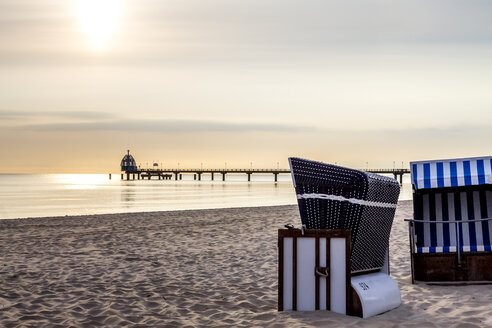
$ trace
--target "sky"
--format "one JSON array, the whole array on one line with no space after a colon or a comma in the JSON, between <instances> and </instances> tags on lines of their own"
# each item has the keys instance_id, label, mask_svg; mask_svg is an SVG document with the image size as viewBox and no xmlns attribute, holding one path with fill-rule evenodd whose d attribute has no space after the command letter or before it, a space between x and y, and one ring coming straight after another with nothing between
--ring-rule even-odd
<instances>
[{"instance_id":1,"label":"sky","mask_svg":"<svg viewBox=\"0 0 492 328\"><path fill-rule=\"evenodd\" d=\"M142 167L156 161L165 167L244 168L287 168L289 155L358 168L408 167L408 161L417 160L491 155L492 117L492 1L416 0L409 1L219 0L158 1L144 0L0 0L0 173L103 173L119 171L119 163L128 148Z\"/></svg>"}]
</instances>

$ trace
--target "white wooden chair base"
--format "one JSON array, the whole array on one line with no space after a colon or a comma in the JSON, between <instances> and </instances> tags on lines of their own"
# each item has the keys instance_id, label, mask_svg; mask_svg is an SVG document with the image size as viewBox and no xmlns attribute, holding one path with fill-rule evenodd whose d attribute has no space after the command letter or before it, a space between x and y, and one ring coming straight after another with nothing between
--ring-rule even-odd
<instances>
[{"instance_id":1,"label":"white wooden chair base","mask_svg":"<svg viewBox=\"0 0 492 328\"><path fill-rule=\"evenodd\" d=\"M279 311L291 310L300 311L329 310L341 314L354 315L366 318L389 310L398 307L401 303L400 293L397 285L389 275L383 272L354 275L350 272L350 230L305 230L304 234L300 229L280 229L279 234Z\"/></svg>"}]
</instances>

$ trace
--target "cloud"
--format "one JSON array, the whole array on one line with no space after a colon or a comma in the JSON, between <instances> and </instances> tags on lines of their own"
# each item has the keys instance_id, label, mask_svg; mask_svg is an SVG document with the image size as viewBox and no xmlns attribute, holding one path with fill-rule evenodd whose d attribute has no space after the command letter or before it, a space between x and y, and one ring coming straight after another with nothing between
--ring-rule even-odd
<instances>
[{"instance_id":1,"label":"cloud","mask_svg":"<svg viewBox=\"0 0 492 328\"><path fill-rule=\"evenodd\" d=\"M383 129L372 129L372 128L352 130L348 127L346 129L342 128L330 131L347 138L359 139L367 141L371 139L383 140L386 143L406 141L405 143L409 142L426 141L430 143L435 142L454 142L459 141L465 143L483 142L492 138L492 124L466 124L454 125L449 125L437 126L427 125L419 127L403 127L399 128L394 126Z\"/></svg>"},{"instance_id":2,"label":"cloud","mask_svg":"<svg viewBox=\"0 0 492 328\"><path fill-rule=\"evenodd\" d=\"M110 131L147 132L170 133L174 134L185 133L208 132L303 132L317 129L313 127L283 124L261 123L243 123L212 121L186 120L144 120L122 119L120 120L114 120L74 123L62 123L30 124L18 126L17 129L39 131L60 131L69 132Z\"/></svg>"},{"instance_id":3,"label":"cloud","mask_svg":"<svg viewBox=\"0 0 492 328\"><path fill-rule=\"evenodd\" d=\"M387 132L420 139L425 138L440 138L442 139L448 137L463 137L467 136L465 140L474 140L469 137L471 136L488 135L492 137L492 126L489 124L462 124L458 125L438 126L434 127L430 126L399 129L392 129L384 130Z\"/></svg>"},{"instance_id":4,"label":"cloud","mask_svg":"<svg viewBox=\"0 0 492 328\"><path fill-rule=\"evenodd\" d=\"M7 0L0 7L0 65L10 66L15 65L133 65L144 66L176 62L191 63L211 61L222 65L224 61L262 62L273 63L298 53L316 55L322 58L330 57L343 46L355 47L354 53L374 51L374 47L391 45L397 48L403 46L446 44L459 45L490 45L492 41L492 21L490 17L492 6L491 1L459 1L455 0L417 1L356 0L352 1L265 1L261 0L243 1L212 0L208 1L189 1L185 9L180 1L143 1L134 3L134 8L128 13L117 32L121 39L114 37L117 50L109 56L87 56L77 24L69 24L74 14L71 6L63 6L63 1L51 1L51 7L36 1ZM443 50L443 55L449 56L448 50Z\"/></svg>"},{"instance_id":5,"label":"cloud","mask_svg":"<svg viewBox=\"0 0 492 328\"><path fill-rule=\"evenodd\" d=\"M12 128L17 130L34 131L73 132L110 131L149 132L180 134L178 133L210 132L297 132L313 131L317 129L309 126L303 126L294 124L254 123L249 122L245 123L220 121L212 121L181 119L136 119L128 118L118 119L114 114L106 112L84 111L68 111L64 112L52 111L26 111L0 110L0 124L5 128Z\"/></svg>"},{"instance_id":6,"label":"cloud","mask_svg":"<svg viewBox=\"0 0 492 328\"><path fill-rule=\"evenodd\" d=\"M26 111L0 110L0 124L5 128L13 128L19 130L47 132L75 132L108 131L148 132L173 134L213 132L282 132L299 133L312 132L330 138L391 138L411 140L434 139L443 140L447 138L453 139L462 138L469 140L475 138L492 137L492 125L486 124L433 125L433 122L427 122L421 126L388 126L388 128L374 128L370 127L354 129L350 126L331 126L323 127L311 125L298 125L294 123L284 123L280 124L268 122L263 123L249 122L243 123L230 121L181 119L139 119L127 118L119 119L116 115L106 112L84 111L68 111L64 112L48 111Z\"/></svg>"},{"instance_id":7,"label":"cloud","mask_svg":"<svg viewBox=\"0 0 492 328\"><path fill-rule=\"evenodd\" d=\"M105 112L85 111L69 111L65 112L53 111L30 111L4 110L0 110L0 120L13 120L29 118L34 118L32 119L43 117L53 118L68 119L82 119L86 120L99 119L105 119L114 117L114 115Z\"/></svg>"}]
</instances>

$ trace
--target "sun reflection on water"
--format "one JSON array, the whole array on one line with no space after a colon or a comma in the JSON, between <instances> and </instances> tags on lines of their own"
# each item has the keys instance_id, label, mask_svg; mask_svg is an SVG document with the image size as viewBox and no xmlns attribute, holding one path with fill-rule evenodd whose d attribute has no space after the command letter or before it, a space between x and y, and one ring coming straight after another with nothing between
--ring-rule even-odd
<instances>
[{"instance_id":1,"label":"sun reflection on water","mask_svg":"<svg viewBox=\"0 0 492 328\"><path fill-rule=\"evenodd\" d=\"M107 184L108 177L106 175L96 174L57 174L53 176L54 183L64 185L65 189L93 189L100 188L104 187L104 184Z\"/></svg>"}]
</instances>

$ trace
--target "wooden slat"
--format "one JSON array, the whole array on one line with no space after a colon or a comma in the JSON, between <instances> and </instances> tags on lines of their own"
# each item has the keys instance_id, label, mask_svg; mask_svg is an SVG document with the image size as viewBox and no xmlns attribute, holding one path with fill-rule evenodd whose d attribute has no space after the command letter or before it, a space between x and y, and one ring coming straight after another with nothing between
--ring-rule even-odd
<instances>
[{"instance_id":1,"label":"wooden slat","mask_svg":"<svg viewBox=\"0 0 492 328\"><path fill-rule=\"evenodd\" d=\"M293 306L293 310L296 311L297 309L297 238L293 238L293 292L292 290L293 296L293 300L292 298Z\"/></svg>"},{"instance_id":2,"label":"wooden slat","mask_svg":"<svg viewBox=\"0 0 492 328\"><path fill-rule=\"evenodd\" d=\"M461 255L461 266L458 266L457 253L413 253L415 267L415 280L427 282L446 282L487 281L492 282L492 252L463 252Z\"/></svg>"},{"instance_id":3,"label":"wooden slat","mask_svg":"<svg viewBox=\"0 0 492 328\"><path fill-rule=\"evenodd\" d=\"M283 311L283 287L284 289L283 275L284 265L283 260L284 256L283 237L278 236L278 241L279 256L278 267L278 275L279 279L278 284L278 311Z\"/></svg>"},{"instance_id":4,"label":"wooden slat","mask_svg":"<svg viewBox=\"0 0 492 328\"><path fill-rule=\"evenodd\" d=\"M351 246L350 233L349 235L346 239L346 252L345 250L346 256L346 314L350 314L351 312L352 299L351 282L351 254L350 250Z\"/></svg>"},{"instance_id":5,"label":"wooden slat","mask_svg":"<svg viewBox=\"0 0 492 328\"><path fill-rule=\"evenodd\" d=\"M326 306L327 310L331 310L330 282L331 278L331 274L330 255L330 239L332 238L327 237L326 240L326 264L328 275L326 279Z\"/></svg>"},{"instance_id":6,"label":"wooden slat","mask_svg":"<svg viewBox=\"0 0 492 328\"><path fill-rule=\"evenodd\" d=\"M363 311L361 302L359 297L355 289L353 288L351 288L351 298L352 300L350 310L350 312L346 313L352 316L364 317L363 316Z\"/></svg>"},{"instance_id":7,"label":"wooden slat","mask_svg":"<svg viewBox=\"0 0 492 328\"><path fill-rule=\"evenodd\" d=\"M315 275L315 309L318 310L320 309L320 292L319 288L320 282L320 277L317 275ZM319 237L315 237L315 262L316 268L320 266L319 251L319 244L320 242Z\"/></svg>"},{"instance_id":8,"label":"wooden slat","mask_svg":"<svg viewBox=\"0 0 492 328\"><path fill-rule=\"evenodd\" d=\"M413 256L415 244L414 246L414 226L412 222L409 222L409 236L410 250L411 270L411 281L413 285L415 282L415 277L414 260L414 256Z\"/></svg>"}]
</instances>

